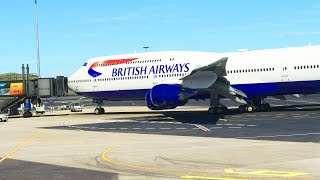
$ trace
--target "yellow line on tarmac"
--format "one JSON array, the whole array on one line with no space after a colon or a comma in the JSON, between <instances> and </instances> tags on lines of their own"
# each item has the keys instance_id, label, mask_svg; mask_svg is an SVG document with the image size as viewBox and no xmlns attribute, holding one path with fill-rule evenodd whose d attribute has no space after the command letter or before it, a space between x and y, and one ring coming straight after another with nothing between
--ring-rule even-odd
<instances>
[{"instance_id":1,"label":"yellow line on tarmac","mask_svg":"<svg viewBox=\"0 0 320 180\"><path fill-rule=\"evenodd\" d=\"M35 138L42 132L45 130L42 130L44 129L40 130L35 134L29 138L29 139L22 143L14 149L1 159L0 158L0 163L2 162L13 154L21 148L23 147Z\"/></svg>"},{"instance_id":2,"label":"yellow line on tarmac","mask_svg":"<svg viewBox=\"0 0 320 180\"><path fill-rule=\"evenodd\" d=\"M168 169L164 168L148 167L140 165L122 163L124 162L115 161L107 157L108 153L111 153L109 152L115 148L113 147L109 147L101 154L101 158L107 162L117 165L125 167L130 168L140 169L148 171L153 171L164 172L177 173L190 174L188 175L184 175L180 176L180 178L185 179L199 179L220 180L248 180L246 179L242 179L230 177L212 177L218 175L212 173L204 172L190 171L182 169ZM225 169L224 172L224 176L225 174L237 176L242 175L255 175L260 177L263 176L285 177L291 177L304 175L307 173L293 172L276 171L266 170L259 170L251 172L235 172L234 170L230 169Z\"/></svg>"},{"instance_id":3,"label":"yellow line on tarmac","mask_svg":"<svg viewBox=\"0 0 320 180\"><path fill-rule=\"evenodd\" d=\"M126 167L132 168L145 170L150 171L166 172L175 173L182 173L186 174L199 175L210 176L210 174L206 172L201 172L191 171L180 169L168 169L164 168L146 167L141 165L129 164L124 163L112 160L111 159L107 157L108 153L115 147L109 147L108 149L104 151L101 155L101 158L107 162L117 165L121 166ZM220 179L223 180L229 180L227 179ZM232 180L238 180L236 179L229 179ZM245 179L240 179L243 180Z\"/></svg>"},{"instance_id":4,"label":"yellow line on tarmac","mask_svg":"<svg viewBox=\"0 0 320 180\"><path fill-rule=\"evenodd\" d=\"M247 180L245 179L241 179L227 178L221 178L211 177L197 176L182 176L179 178L186 179L200 179L215 180Z\"/></svg>"}]
</instances>

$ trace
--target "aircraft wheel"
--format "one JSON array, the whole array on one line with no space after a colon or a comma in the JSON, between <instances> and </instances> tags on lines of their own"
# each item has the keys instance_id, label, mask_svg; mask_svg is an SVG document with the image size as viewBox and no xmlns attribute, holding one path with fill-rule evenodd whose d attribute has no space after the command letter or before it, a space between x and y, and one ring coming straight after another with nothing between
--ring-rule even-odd
<instances>
[{"instance_id":1,"label":"aircraft wheel","mask_svg":"<svg viewBox=\"0 0 320 180\"><path fill-rule=\"evenodd\" d=\"M238 106L240 107L238 108L240 113L242 113L246 112L246 106L244 105L240 105L242 106Z\"/></svg>"},{"instance_id":2,"label":"aircraft wheel","mask_svg":"<svg viewBox=\"0 0 320 180\"><path fill-rule=\"evenodd\" d=\"M100 113L100 109L98 108L97 107L94 111L95 116L96 115L99 115Z\"/></svg>"},{"instance_id":3,"label":"aircraft wheel","mask_svg":"<svg viewBox=\"0 0 320 180\"><path fill-rule=\"evenodd\" d=\"M23 115L24 118L27 118L32 117L32 113L28 111L26 111Z\"/></svg>"},{"instance_id":4,"label":"aircraft wheel","mask_svg":"<svg viewBox=\"0 0 320 180\"><path fill-rule=\"evenodd\" d=\"M105 109L104 108L100 108L100 114L104 114L105 113Z\"/></svg>"},{"instance_id":5,"label":"aircraft wheel","mask_svg":"<svg viewBox=\"0 0 320 180\"><path fill-rule=\"evenodd\" d=\"M208 111L209 114L223 114L227 109L228 108L220 107L210 107Z\"/></svg>"},{"instance_id":6,"label":"aircraft wheel","mask_svg":"<svg viewBox=\"0 0 320 180\"><path fill-rule=\"evenodd\" d=\"M263 112L265 109L263 105L262 104L260 105L254 105L255 109L255 112Z\"/></svg>"},{"instance_id":7,"label":"aircraft wheel","mask_svg":"<svg viewBox=\"0 0 320 180\"><path fill-rule=\"evenodd\" d=\"M215 114L215 112L216 112L214 107L210 107L208 110L208 113L211 114Z\"/></svg>"},{"instance_id":8,"label":"aircraft wheel","mask_svg":"<svg viewBox=\"0 0 320 180\"><path fill-rule=\"evenodd\" d=\"M224 110L222 107L216 107L216 113L219 114L223 114Z\"/></svg>"},{"instance_id":9,"label":"aircraft wheel","mask_svg":"<svg viewBox=\"0 0 320 180\"><path fill-rule=\"evenodd\" d=\"M228 113L229 109L226 107L222 107L223 113Z\"/></svg>"},{"instance_id":10,"label":"aircraft wheel","mask_svg":"<svg viewBox=\"0 0 320 180\"><path fill-rule=\"evenodd\" d=\"M252 105L248 105L246 108L246 111L250 113L253 112L257 111L256 110L256 107Z\"/></svg>"},{"instance_id":11,"label":"aircraft wheel","mask_svg":"<svg viewBox=\"0 0 320 180\"><path fill-rule=\"evenodd\" d=\"M269 111L271 107L270 104L266 103L262 105L265 111Z\"/></svg>"}]
</instances>

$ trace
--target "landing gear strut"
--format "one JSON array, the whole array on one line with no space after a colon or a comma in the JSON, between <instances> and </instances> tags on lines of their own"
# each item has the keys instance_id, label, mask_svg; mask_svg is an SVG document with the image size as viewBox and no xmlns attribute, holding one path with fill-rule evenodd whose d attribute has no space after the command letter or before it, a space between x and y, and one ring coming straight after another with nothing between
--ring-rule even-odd
<instances>
[{"instance_id":1,"label":"landing gear strut","mask_svg":"<svg viewBox=\"0 0 320 180\"><path fill-rule=\"evenodd\" d=\"M217 93L216 94L214 90L212 92L211 90L210 97L210 108L208 109L208 113L211 114L222 114L228 111L228 108L227 107L220 104L219 100L220 100Z\"/></svg>"},{"instance_id":2,"label":"landing gear strut","mask_svg":"<svg viewBox=\"0 0 320 180\"><path fill-rule=\"evenodd\" d=\"M103 107L102 109L103 101L104 100L95 100L93 101L97 103L97 107L94 111L94 114L99 115L100 114L104 114L105 113L105 109Z\"/></svg>"}]
</instances>

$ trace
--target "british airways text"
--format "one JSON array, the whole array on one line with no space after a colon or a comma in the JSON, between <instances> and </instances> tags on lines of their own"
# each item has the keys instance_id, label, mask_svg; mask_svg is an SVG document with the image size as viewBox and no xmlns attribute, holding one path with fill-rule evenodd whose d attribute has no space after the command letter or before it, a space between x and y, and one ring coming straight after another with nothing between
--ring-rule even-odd
<instances>
[{"instance_id":1,"label":"british airways text","mask_svg":"<svg viewBox=\"0 0 320 180\"><path fill-rule=\"evenodd\" d=\"M146 66L129 67L121 68L114 68L112 71L112 77L128 76L139 75L153 75L171 73L176 73L187 72L191 69L189 67L190 63L186 63L182 64L178 64L166 65Z\"/></svg>"}]
</instances>

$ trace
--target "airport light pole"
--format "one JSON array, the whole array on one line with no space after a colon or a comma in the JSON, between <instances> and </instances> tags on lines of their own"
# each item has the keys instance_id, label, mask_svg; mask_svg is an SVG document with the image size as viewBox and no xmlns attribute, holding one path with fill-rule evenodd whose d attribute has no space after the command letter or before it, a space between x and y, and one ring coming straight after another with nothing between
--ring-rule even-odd
<instances>
[{"instance_id":1,"label":"airport light pole","mask_svg":"<svg viewBox=\"0 0 320 180\"><path fill-rule=\"evenodd\" d=\"M145 52L148 52L148 48L150 47L146 46L142 48L146 49L145 50Z\"/></svg>"},{"instance_id":2,"label":"airport light pole","mask_svg":"<svg viewBox=\"0 0 320 180\"><path fill-rule=\"evenodd\" d=\"M40 56L39 45L39 41L38 26L38 20L37 5L37 0L33 1L35 2L35 11L36 27L36 41L37 57L37 70L38 78L42 77L41 76L40 71Z\"/></svg>"}]
</instances>

